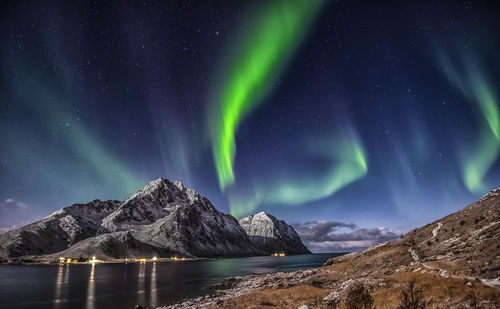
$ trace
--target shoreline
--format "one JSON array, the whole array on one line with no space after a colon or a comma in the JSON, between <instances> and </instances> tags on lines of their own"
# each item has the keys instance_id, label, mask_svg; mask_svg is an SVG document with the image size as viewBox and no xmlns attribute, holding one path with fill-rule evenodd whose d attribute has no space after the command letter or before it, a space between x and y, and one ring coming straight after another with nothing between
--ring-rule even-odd
<instances>
[{"instance_id":1,"label":"shoreline","mask_svg":"<svg viewBox=\"0 0 500 309\"><path fill-rule=\"evenodd\" d=\"M157 258L156 260L150 259L124 259L102 260L98 260L94 262L73 260L69 262L65 261L61 263L59 259L53 259L53 258L45 260L41 259L37 260L35 257L32 261L29 257L24 257L19 260L14 259L10 259L8 262L4 260L0 261L0 265L16 265L20 266L24 265L28 266L29 265L81 265L104 264L144 263L161 263L190 262L210 259L212 258Z\"/></svg>"},{"instance_id":2,"label":"shoreline","mask_svg":"<svg viewBox=\"0 0 500 309\"><path fill-rule=\"evenodd\" d=\"M189 262L216 259L231 259L240 258L263 257L267 257L269 256L279 258L294 256L320 254L328 254L343 255L351 253L349 252L335 252L331 253L311 253L303 254L277 255L261 255L239 256L227 256L205 257L181 257L159 258L155 260L152 258L131 258L119 259L97 260L91 263L90 259L85 259L85 261L80 261L83 259L73 259L69 262L65 261L61 262L59 257L54 257L46 258L39 256L25 256L17 258L5 259L0 259L0 265L63 265L70 264L74 265L97 264L112 264L135 263L153 263L158 262L162 263L167 262Z\"/></svg>"},{"instance_id":3,"label":"shoreline","mask_svg":"<svg viewBox=\"0 0 500 309\"><path fill-rule=\"evenodd\" d=\"M445 271L441 268L444 260L415 263L409 252L403 252L397 243L389 242L366 250L328 259L322 267L287 272L229 277L222 282L213 286L213 293L180 301L170 305L153 307L157 309L220 308L259 308L266 307L289 308L342 308L351 290L357 286L364 286L371 295L377 308L394 308L398 306L402 291L408 288L410 282L414 282L418 289L423 290L423 298L428 308L457 307L466 306L470 297L474 297L481 308L497 308L500 303L500 279L478 276L467 276L454 269L449 268ZM387 264L383 261L388 250L401 258L396 268L391 263Z\"/></svg>"}]
</instances>

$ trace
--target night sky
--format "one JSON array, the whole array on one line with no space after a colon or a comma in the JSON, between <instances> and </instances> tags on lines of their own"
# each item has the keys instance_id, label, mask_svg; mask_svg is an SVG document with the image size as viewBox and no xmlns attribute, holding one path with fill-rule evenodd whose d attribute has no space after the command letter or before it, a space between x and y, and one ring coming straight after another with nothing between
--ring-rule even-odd
<instances>
[{"instance_id":1,"label":"night sky","mask_svg":"<svg viewBox=\"0 0 500 309\"><path fill-rule=\"evenodd\" d=\"M13 229L67 205L99 199L124 199L158 176L180 181L209 198L218 209L239 217L264 210L293 224L314 251L344 247L357 248L390 238L462 208L500 185L500 120L498 102L500 83L499 41L500 35L500 11L490 2L383 1L276 0L270 1L3 1L0 8L0 230Z\"/></svg>"}]
</instances>

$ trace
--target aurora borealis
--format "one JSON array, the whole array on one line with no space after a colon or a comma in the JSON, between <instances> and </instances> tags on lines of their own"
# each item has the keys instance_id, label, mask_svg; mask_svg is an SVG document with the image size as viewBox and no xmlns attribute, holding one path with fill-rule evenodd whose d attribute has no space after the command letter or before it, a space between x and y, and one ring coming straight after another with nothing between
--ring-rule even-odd
<instances>
[{"instance_id":1,"label":"aurora borealis","mask_svg":"<svg viewBox=\"0 0 500 309\"><path fill-rule=\"evenodd\" d=\"M249 25L238 35L241 42L236 44L234 59L228 60L229 72L222 83L220 97L216 95L215 111L211 121L212 131L213 151L219 182L222 189L229 183L234 183L234 175L232 166L236 149L235 142L236 131L242 118L264 99L265 95L272 89L271 83L293 53L294 49L301 43L303 34L320 4L320 0L305 1L299 0L281 0L270 2L250 18Z\"/></svg>"},{"instance_id":2,"label":"aurora borealis","mask_svg":"<svg viewBox=\"0 0 500 309\"><path fill-rule=\"evenodd\" d=\"M444 66L444 70L450 81L476 106L477 128L477 133L472 145L468 145L463 148L461 155L462 163L463 179L466 186L471 192L476 193L484 192L485 188L483 181L484 178L500 154L500 116L496 99L494 93L490 87L481 70L478 69L471 59L466 56L461 57L462 70L456 69L451 60L445 55L443 51L439 51L439 55Z\"/></svg>"},{"instance_id":3,"label":"aurora borealis","mask_svg":"<svg viewBox=\"0 0 500 309\"><path fill-rule=\"evenodd\" d=\"M325 198L330 196L345 186L364 176L368 171L365 152L363 147L358 137L352 131L341 135L334 139L325 139L317 141L310 146L311 157L324 157L331 161L324 174L320 174L313 178L307 179L298 179L298 181L291 180L288 176L283 176L274 182L259 181L253 188L253 192L252 196L241 200L241 196L230 197L231 214L237 217L241 217L253 212L262 204L300 205Z\"/></svg>"},{"instance_id":4,"label":"aurora borealis","mask_svg":"<svg viewBox=\"0 0 500 309\"><path fill-rule=\"evenodd\" d=\"M487 3L420 3L301 0L235 2L215 1L72 2L54 1L45 2L11 1L2 2L0 41L0 143L0 230L10 229L70 204L98 199L123 199L158 176L181 181L210 199L219 210L239 217L264 210L291 223L323 221L345 226L401 233L459 209L500 185L500 136L499 93L500 68L498 57L500 31L498 13Z\"/></svg>"}]
</instances>

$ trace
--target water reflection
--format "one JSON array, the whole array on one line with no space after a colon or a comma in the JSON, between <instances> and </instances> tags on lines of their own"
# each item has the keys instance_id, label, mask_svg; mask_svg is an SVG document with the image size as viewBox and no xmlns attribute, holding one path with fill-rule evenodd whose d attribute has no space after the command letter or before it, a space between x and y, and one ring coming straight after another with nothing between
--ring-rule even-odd
<instances>
[{"instance_id":1,"label":"water reflection","mask_svg":"<svg viewBox=\"0 0 500 309\"><path fill-rule=\"evenodd\" d=\"M47 267L31 266L19 267L7 265L0 266L0 308L19 309L34 307L43 309L82 308L94 309L105 308L133 308L136 303L146 307L168 305L189 297L195 297L213 292L213 284L224 283L225 277L264 272L289 271L321 266L331 255L320 255L288 256L278 258L272 257L258 257L234 259L210 259L191 262L170 262L115 264L56 265Z\"/></svg>"},{"instance_id":2,"label":"water reflection","mask_svg":"<svg viewBox=\"0 0 500 309\"><path fill-rule=\"evenodd\" d=\"M218 259L214 261L215 262L211 264L211 269L215 276L217 277L222 276L228 273L234 273L239 267L240 269L241 264L237 259L231 258L227 258L229 259Z\"/></svg>"},{"instance_id":3,"label":"water reflection","mask_svg":"<svg viewBox=\"0 0 500 309\"><path fill-rule=\"evenodd\" d=\"M60 298L63 279L64 265L62 264L60 264L58 268L57 278L56 281L56 285L55 298L54 300L55 304L55 308L56 308L60 307L58 306L61 300Z\"/></svg>"},{"instance_id":4,"label":"water reflection","mask_svg":"<svg viewBox=\"0 0 500 309\"><path fill-rule=\"evenodd\" d=\"M69 265L60 264L58 267L58 271L57 274L55 291L54 304L54 308L59 308L64 299L62 296L63 289L64 289L68 286L69 282Z\"/></svg>"},{"instance_id":5,"label":"water reflection","mask_svg":"<svg viewBox=\"0 0 500 309\"><path fill-rule=\"evenodd\" d=\"M70 267L70 266L71 265L67 264L65 266L65 272L63 282L65 287L67 287L69 283Z\"/></svg>"},{"instance_id":6,"label":"water reflection","mask_svg":"<svg viewBox=\"0 0 500 309\"><path fill-rule=\"evenodd\" d=\"M138 279L138 287L137 291L138 299L139 304L144 304L145 302L145 268L146 264L144 262L140 262L139 268Z\"/></svg>"},{"instance_id":7,"label":"water reflection","mask_svg":"<svg viewBox=\"0 0 500 309\"><path fill-rule=\"evenodd\" d=\"M151 277L150 296L150 300L151 306L155 307L156 306L158 305L158 298L157 281L156 266L157 268L156 262L153 262L153 264L151 273Z\"/></svg>"},{"instance_id":8,"label":"water reflection","mask_svg":"<svg viewBox=\"0 0 500 309\"><path fill-rule=\"evenodd\" d=\"M94 309L95 305L95 283L94 279L95 265L96 264L92 263L91 266L90 274L88 283L87 298L86 308L89 309Z\"/></svg>"}]
</instances>

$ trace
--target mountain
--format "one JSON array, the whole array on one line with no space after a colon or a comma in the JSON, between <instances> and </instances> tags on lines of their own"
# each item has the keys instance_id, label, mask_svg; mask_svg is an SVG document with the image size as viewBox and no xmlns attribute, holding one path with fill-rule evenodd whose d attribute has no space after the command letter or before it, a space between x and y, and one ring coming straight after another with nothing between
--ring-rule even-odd
<instances>
[{"instance_id":1,"label":"mountain","mask_svg":"<svg viewBox=\"0 0 500 309\"><path fill-rule=\"evenodd\" d=\"M299 236L293 228L284 221L276 219L273 215L263 212L257 214L248 216L239 220L239 223L249 236L251 241L256 247L269 254L279 253L292 254L308 254L310 252L303 244Z\"/></svg>"},{"instance_id":2,"label":"mountain","mask_svg":"<svg viewBox=\"0 0 500 309\"><path fill-rule=\"evenodd\" d=\"M160 178L150 182L142 189L138 191L120 205L118 209L103 219L102 225L109 231L115 231L132 229L138 226L154 223L157 220L170 214L176 207L189 207L199 199L199 194L195 191L191 189L187 189L179 182L171 182L166 179Z\"/></svg>"},{"instance_id":3,"label":"mountain","mask_svg":"<svg viewBox=\"0 0 500 309\"><path fill-rule=\"evenodd\" d=\"M86 204L75 204L71 206L65 207L38 221L18 229L0 235L0 258L17 257L25 255L38 255L54 253L66 249L71 246L82 240L108 231L101 225L104 218L118 209L121 201L105 201L95 200Z\"/></svg>"},{"instance_id":4,"label":"mountain","mask_svg":"<svg viewBox=\"0 0 500 309\"><path fill-rule=\"evenodd\" d=\"M234 217L220 212L204 197L194 190L185 187L179 182L171 182L167 179L160 178L151 182L124 201L105 201L95 200L87 204L76 204L57 211L43 219L21 228L0 235L0 259L39 260L44 256L43 260L63 256L74 259L96 256L100 259L117 259L131 257L168 257L175 255L190 257L239 256L262 255L270 252L248 236L246 231ZM299 237L291 227L271 216L275 226L269 242L276 246L281 245L289 254L306 253Z\"/></svg>"},{"instance_id":5,"label":"mountain","mask_svg":"<svg viewBox=\"0 0 500 309\"><path fill-rule=\"evenodd\" d=\"M101 259L114 259L129 258L160 257L171 256L173 252L144 243L134 238L130 232L125 231L115 232L103 234L95 237L88 238L79 242L65 250L46 256L42 260L57 260L60 256L67 258L78 260L88 260L95 256Z\"/></svg>"}]
</instances>

